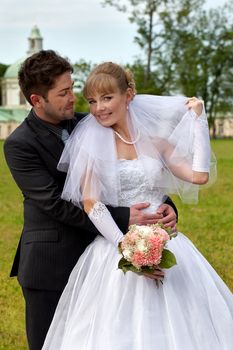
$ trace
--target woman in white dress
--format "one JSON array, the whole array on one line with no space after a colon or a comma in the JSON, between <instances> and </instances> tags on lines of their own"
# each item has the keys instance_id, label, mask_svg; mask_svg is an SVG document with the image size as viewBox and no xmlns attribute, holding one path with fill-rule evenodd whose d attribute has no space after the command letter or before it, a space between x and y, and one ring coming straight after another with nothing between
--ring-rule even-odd
<instances>
[{"instance_id":1,"label":"woman in white dress","mask_svg":"<svg viewBox=\"0 0 233 350\"><path fill-rule=\"evenodd\" d=\"M168 248L176 255L177 264L168 270L157 270L151 278L131 272L123 273L118 267L120 256L117 247L123 236L107 209L105 204L130 206L135 203L147 201L151 203L149 210L155 210L164 200L165 194L178 193L185 202L197 201L200 184L205 184L214 173L214 165L211 161L211 154L207 122L202 101L195 98L136 95L132 74L114 63L108 62L98 66L91 72L84 89L84 94L90 105L90 114L76 127L65 148L59 164L59 169L67 172L67 178L62 197L83 207L101 234L85 251L74 268L59 303L42 350L111 350L233 350L233 297L231 292L214 270L191 242L181 233L175 238L168 242ZM163 283L157 288L154 280L163 279Z\"/></svg>"}]
</instances>

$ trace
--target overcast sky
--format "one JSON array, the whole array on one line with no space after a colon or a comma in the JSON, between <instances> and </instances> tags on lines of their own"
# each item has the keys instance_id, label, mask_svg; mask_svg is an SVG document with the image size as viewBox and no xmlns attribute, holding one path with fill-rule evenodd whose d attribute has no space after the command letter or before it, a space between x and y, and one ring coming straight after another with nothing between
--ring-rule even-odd
<instances>
[{"instance_id":1,"label":"overcast sky","mask_svg":"<svg viewBox=\"0 0 233 350\"><path fill-rule=\"evenodd\" d=\"M0 0L0 63L10 64L24 56L28 48L28 43L27 39L30 35L31 29L35 24L39 27L43 40L43 49L55 49L62 55L69 57L73 64L81 58L96 63L106 60L111 60L123 64L133 62L136 55L140 55L140 51L137 45L133 41L136 31L135 25L130 23L127 18L127 14L119 12L113 7L108 6L104 8L100 5L102 0ZM222 0L206 0L212 7L221 5L226 1Z\"/></svg>"}]
</instances>

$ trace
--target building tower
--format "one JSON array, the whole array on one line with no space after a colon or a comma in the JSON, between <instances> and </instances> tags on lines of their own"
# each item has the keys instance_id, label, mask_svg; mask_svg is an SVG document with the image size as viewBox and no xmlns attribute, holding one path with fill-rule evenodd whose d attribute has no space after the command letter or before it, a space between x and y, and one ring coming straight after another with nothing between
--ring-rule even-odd
<instances>
[{"instance_id":1,"label":"building tower","mask_svg":"<svg viewBox=\"0 0 233 350\"><path fill-rule=\"evenodd\" d=\"M21 65L26 58L31 55L43 49L43 39L40 34L39 28L35 25L32 29L30 35L28 39L28 49L25 55L19 59L14 63L8 67L3 77L0 82L0 87L2 91L2 106L0 106L0 139L5 139L24 119L27 115L31 107L23 95L18 84L18 72Z\"/></svg>"},{"instance_id":2,"label":"building tower","mask_svg":"<svg viewBox=\"0 0 233 350\"><path fill-rule=\"evenodd\" d=\"M28 52L27 50L27 55L29 56L43 49L43 38L42 38L39 30L37 26L35 24L31 31L31 33L28 39L29 45Z\"/></svg>"}]
</instances>

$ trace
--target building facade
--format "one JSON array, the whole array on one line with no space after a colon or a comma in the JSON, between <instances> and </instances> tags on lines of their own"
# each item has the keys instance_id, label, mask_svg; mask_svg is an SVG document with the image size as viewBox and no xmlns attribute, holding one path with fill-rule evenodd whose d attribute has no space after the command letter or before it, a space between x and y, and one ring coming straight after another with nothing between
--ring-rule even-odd
<instances>
[{"instance_id":1,"label":"building facade","mask_svg":"<svg viewBox=\"0 0 233 350\"><path fill-rule=\"evenodd\" d=\"M28 39L28 49L25 55L9 66L1 80L2 104L0 107L0 139L4 139L24 120L28 113L31 107L29 103L27 102L20 89L18 83L18 73L20 66L25 59L29 56L43 49L43 39L37 26L34 26L31 31L30 35Z\"/></svg>"},{"instance_id":2,"label":"building facade","mask_svg":"<svg viewBox=\"0 0 233 350\"><path fill-rule=\"evenodd\" d=\"M216 130L216 136L218 137L233 138L233 117L232 117L229 115L225 116L224 118L224 116L216 118L215 126Z\"/></svg>"}]
</instances>

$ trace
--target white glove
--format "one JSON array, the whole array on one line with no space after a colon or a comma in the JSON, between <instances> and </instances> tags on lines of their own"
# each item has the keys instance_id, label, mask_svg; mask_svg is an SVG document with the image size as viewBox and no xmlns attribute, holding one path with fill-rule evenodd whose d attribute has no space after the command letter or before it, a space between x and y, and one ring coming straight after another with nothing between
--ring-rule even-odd
<instances>
[{"instance_id":1,"label":"white glove","mask_svg":"<svg viewBox=\"0 0 233 350\"><path fill-rule=\"evenodd\" d=\"M92 208L88 215L89 218L98 230L105 238L116 246L118 246L118 244L122 239L123 238L123 234L119 228L116 224L107 208L104 204L100 202L96 202Z\"/></svg>"},{"instance_id":2,"label":"white glove","mask_svg":"<svg viewBox=\"0 0 233 350\"><path fill-rule=\"evenodd\" d=\"M194 111L191 112L195 114L194 132L193 153L193 160L192 169L193 171L202 172L209 172L211 154L210 141L208 123L205 115L204 108L203 109L202 114L198 117L196 117L196 115Z\"/></svg>"}]
</instances>

